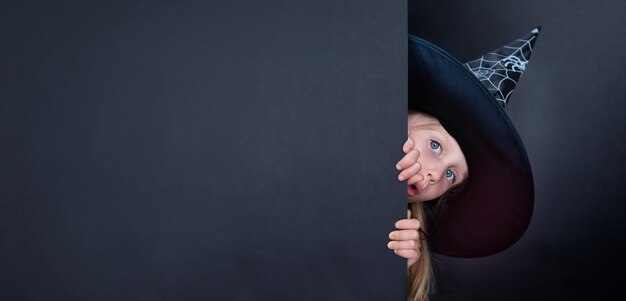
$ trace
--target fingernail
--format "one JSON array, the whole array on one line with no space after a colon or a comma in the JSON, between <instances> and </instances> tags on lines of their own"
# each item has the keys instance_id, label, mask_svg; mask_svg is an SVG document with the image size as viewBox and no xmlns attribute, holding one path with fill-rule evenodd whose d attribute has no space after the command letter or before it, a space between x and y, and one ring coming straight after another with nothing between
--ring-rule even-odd
<instances>
[{"instance_id":1,"label":"fingernail","mask_svg":"<svg viewBox=\"0 0 626 301\"><path fill-rule=\"evenodd\" d=\"M399 175L398 178L401 182L402 181L404 180L404 177L401 175Z\"/></svg>"},{"instance_id":2,"label":"fingernail","mask_svg":"<svg viewBox=\"0 0 626 301\"><path fill-rule=\"evenodd\" d=\"M400 165L396 165L396 169L399 170L401 170L401 166Z\"/></svg>"}]
</instances>

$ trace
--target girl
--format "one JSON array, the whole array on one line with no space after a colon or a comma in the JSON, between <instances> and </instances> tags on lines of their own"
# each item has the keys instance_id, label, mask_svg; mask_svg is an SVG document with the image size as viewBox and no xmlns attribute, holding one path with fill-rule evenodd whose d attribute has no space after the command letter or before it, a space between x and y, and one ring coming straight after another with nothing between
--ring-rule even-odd
<instances>
[{"instance_id":1,"label":"girl","mask_svg":"<svg viewBox=\"0 0 626 301\"><path fill-rule=\"evenodd\" d=\"M531 170L523 144L504 110L511 94L526 67L540 29L539 26L524 37L464 65L440 48L420 38L409 35L409 94L408 137L402 148L405 155L396 165L399 181L407 180L408 216L394 224L398 230L390 232L388 248L407 260L409 301L427 300L432 284L431 252L454 257L481 257L501 252L516 242L525 231L530 221L534 200L534 188Z\"/></svg>"}]
</instances>

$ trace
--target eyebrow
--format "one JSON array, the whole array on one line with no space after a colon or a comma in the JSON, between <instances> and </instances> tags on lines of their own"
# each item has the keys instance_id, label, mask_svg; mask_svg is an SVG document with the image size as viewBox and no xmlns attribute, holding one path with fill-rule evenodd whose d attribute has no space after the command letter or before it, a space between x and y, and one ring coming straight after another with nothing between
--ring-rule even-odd
<instances>
[{"instance_id":1,"label":"eyebrow","mask_svg":"<svg viewBox=\"0 0 626 301\"><path fill-rule=\"evenodd\" d=\"M449 153L449 147L451 143L450 139L451 138L445 135L442 135L444 139L443 140L445 148L446 155L450 154ZM461 184L456 184L457 183L461 183L467 179L468 173L466 170L462 175L462 181L457 181L455 178L455 187L456 186ZM459 165L456 164L450 167L458 168Z\"/></svg>"},{"instance_id":2,"label":"eyebrow","mask_svg":"<svg viewBox=\"0 0 626 301\"><path fill-rule=\"evenodd\" d=\"M458 181L460 182L465 181L467 179L468 175L467 171L466 173L465 171L462 176L462 181Z\"/></svg>"},{"instance_id":3,"label":"eyebrow","mask_svg":"<svg viewBox=\"0 0 626 301\"><path fill-rule=\"evenodd\" d=\"M466 180L467 176L467 172L465 172L462 176L462 180L458 180L455 176L454 184L453 185L449 187L449 189L453 189L462 185L464 184L462 183Z\"/></svg>"},{"instance_id":4,"label":"eyebrow","mask_svg":"<svg viewBox=\"0 0 626 301\"><path fill-rule=\"evenodd\" d=\"M450 138L444 135L441 136L443 136L443 140L442 140L445 154L448 156L450 151L449 148L449 147L451 143ZM462 176L463 182L467 177L467 171L463 173ZM452 168L458 169L459 165L457 164L453 164L453 165L449 167ZM456 184L457 183L462 183L462 181L458 181L455 177L455 182L455 186L461 184Z\"/></svg>"},{"instance_id":5,"label":"eyebrow","mask_svg":"<svg viewBox=\"0 0 626 301\"><path fill-rule=\"evenodd\" d=\"M466 180L468 176L468 172L466 171L461 174L462 173L457 173L458 176L460 176L462 180L457 180L457 178L455 178L455 184L457 183L461 183ZM448 168L453 168L457 170L458 170L459 166L458 164L454 164ZM461 184L456 184L459 185Z\"/></svg>"}]
</instances>

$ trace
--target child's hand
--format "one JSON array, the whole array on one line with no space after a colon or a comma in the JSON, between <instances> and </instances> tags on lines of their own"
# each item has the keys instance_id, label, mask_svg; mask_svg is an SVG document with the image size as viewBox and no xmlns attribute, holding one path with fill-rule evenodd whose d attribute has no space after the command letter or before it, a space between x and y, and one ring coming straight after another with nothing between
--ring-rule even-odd
<instances>
[{"instance_id":1,"label":"child's hand","mask_svg":"<svg viewBox=\"0 0 626 301\"><path fill-rule=\"evenodd\" d=\"M417 161L420 154L418 150L413 147L415 147L415 143L413 139L409 137L405 143L403 147L403 151L406 155L396 164L396 170L402 170L398 176L398 180L401 181L408 179L407 185L411 185L422 180L423 180L423 176L418 173L421 169L421 164Z\"/></svg>"},{"instance_id":2,"label":"child's hand","mask_svg":"<svg viewBox=\"0 0 626 301\"><path fill-rule=\"evenodd\" d=\"M420 255L420 235L418 231L420 227L420 222L416 219L411 219L410 216L411 215L410 210L407 210L407 219L398 220L395 224L396 228L403 230L389 232L389 238L392 240L387 245L389 249L393 249L395 254L402 257L407 258L407 267L409 267L417 261Z\"/></svg>"}]
</instances>

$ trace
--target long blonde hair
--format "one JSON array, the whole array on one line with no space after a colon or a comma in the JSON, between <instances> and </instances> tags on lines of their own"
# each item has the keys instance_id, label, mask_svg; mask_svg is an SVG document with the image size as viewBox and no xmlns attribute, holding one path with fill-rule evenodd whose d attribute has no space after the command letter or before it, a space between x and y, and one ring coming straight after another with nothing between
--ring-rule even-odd
<instances>
[{"instance_id":1,"label":"long blonde hair","mask_svg":"<svg viewBox=\"0 0 626 301\"><path fill-rule=\"evenodd\" d=\"M408 269L407 274L408 301L429 301L429 295L434 289L434 280L433 263L435 262L432 254L430 251L428 241L428 219L438 214L445 209L446 200L463 189L465 183L452 187L436 200L425 202L420 201L416 202L408 203L408 207L411 211L411 218L417 218L420 222L420 254L418 260Z\"/></svg>"},{"instance_id":2,"label":"long blonde hair","mask_svg":"<svg viewBox=\"0 0 626 301\"><path fill-rule=\"evenodd\" d=\"M411 212L412 218L417 218L420 222L420 236L424 239L420 239L420 254L418 259L414 264L409 267L407 274L408 300L411 301L428 301L428 293L432 290L433 280L433 269L431 264L432 258L428 246L428 242L425 236L427 233L426 224L426 213L422 202L415 202L407 204Z\"/></svg>"}]
</instances>

